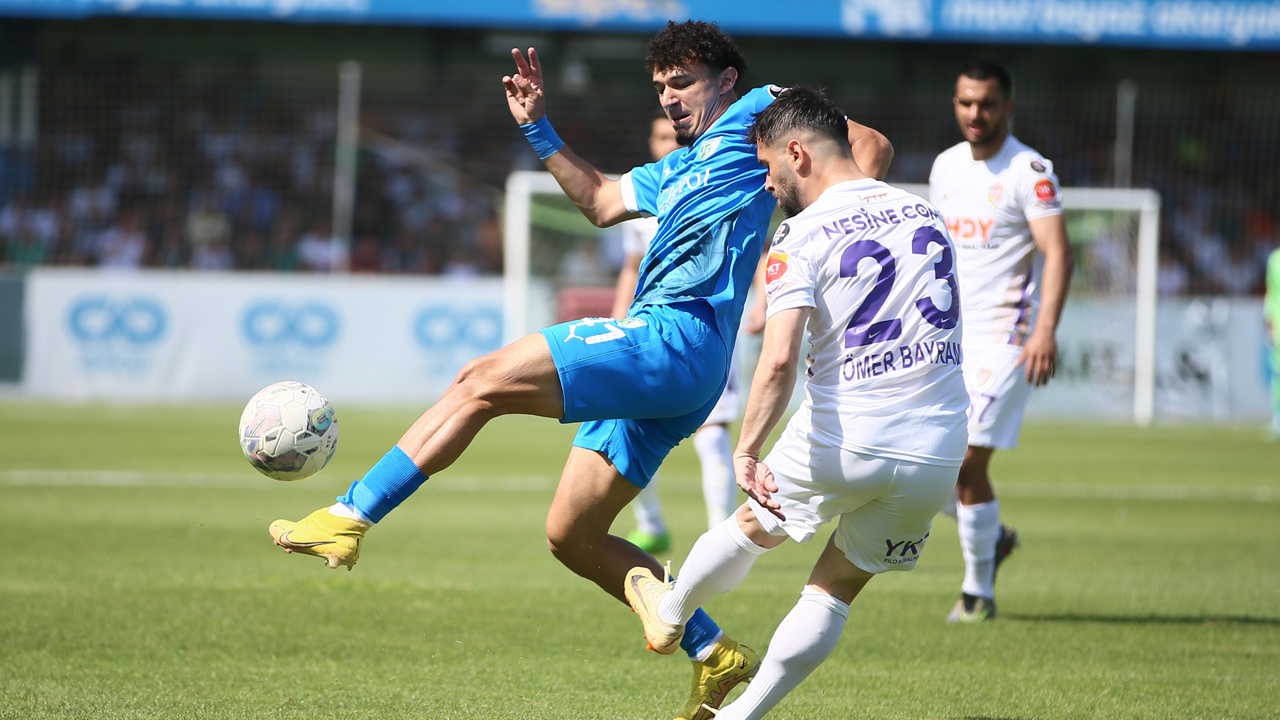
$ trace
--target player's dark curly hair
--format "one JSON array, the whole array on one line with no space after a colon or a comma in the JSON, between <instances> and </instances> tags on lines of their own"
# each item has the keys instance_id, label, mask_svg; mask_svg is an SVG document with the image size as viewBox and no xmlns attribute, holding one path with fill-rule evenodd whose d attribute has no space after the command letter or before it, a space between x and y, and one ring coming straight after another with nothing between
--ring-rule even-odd
<instances>
[{"instance_id":1,"label":"player's dark curly hair","mask_svg":"<svg viewBox=\"0 0 1280 720\"><path fill-rule=\"evenodd\" d=\"M748 133L748 142L768 146L796 132L811 132L833 141L846 152L850 149L847 143L848 131L847 117L844 112L822 92L802 87L793 87L783 91L774 102L756 115Z\"/></svg>"},{"instance_id":2,"label":"player's dark curly hair","mask_svg":"<svg viewBox=\"0 0 1280 720\"><path fill-rule=\"evenodd\" d=\"M747 62L732 39L714 23L690 20L679 24L671 21L649 41L645 68L651 73L666 71L696 63L703 63L716 72L732 67L736 69L740 78L746 73Z\"/></svg>"}]
</instances>

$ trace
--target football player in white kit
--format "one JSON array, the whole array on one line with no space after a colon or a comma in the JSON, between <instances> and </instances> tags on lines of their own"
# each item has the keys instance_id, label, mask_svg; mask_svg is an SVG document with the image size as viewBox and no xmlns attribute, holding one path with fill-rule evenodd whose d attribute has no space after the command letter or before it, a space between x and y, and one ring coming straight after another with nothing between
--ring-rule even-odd
<instances>
[{"instance_id":1,"label":"football player in white kit","mask_svg":"<svg viewBox=\"0 0 1280 720\"><path fill-rule=\"evenodd\" d=\"M675 582L660 581L645 567L628 573L625 594L644 624L647 641L657 652L672 652L698 604L737 586L758 556L791 538L804 543L830 520L839 520L797 603L776 630L759 671L745 692L716 716L718 720L762 717L831 654L846 622L851 601L876 573L912 570L929 535L932 520L952 492L967 443L965 410L969 406L961 371L961 327L952 246L939 212L920 198L866 176L843 142L844 113L820 93L790 89L758 115L751 131L761 164L768 168L767 186L790 218L777 229L767 268L768 308L760 361L754 376L734 457L737 480L750 498L733 516L698 539ZM763 444L788 407L806 331L811 343L804 401L764 461L758 461Z\"/></svg>"},{"instance_id":2,"label":"football player in white kit","mask_svg":"<svg viewBox=\"0 0 1280 720\"><path fill-rule=\"evenodd\" d=\"M974 62L958 76L953 104L963 141L937 156L930 175L930 199L942 213L955 245L965 327L964 376L970 398L969 443L958 481L956 514L966 569L960 597L947 619L953 622L978 622L996 617L993 585L997 568L1017 544L1017 532L1001 523L998 504L987 470L994 450L1015 447L1031 386L1045 385L1055 374L1057 349L1055 333L1071 279L1073 260L1062 216L1059 184L1051 162L1010 134L1009 121L1013 111L1012 82L1007 70L993 62ZM1039 249L1044 265L1037 278L1035 256Z\"/></svg>"},{"instance_id":3,"label":"football player in white kit","mask_svg":"<svg viewBox=\"0 0 1280 720\"><path fill-rule=\"evenodd\" d=\"M725 389L704 424L694 433L693 442L701 466L703 491L709 527L713 527L732 514L737 505L738 489L734 481L729 426L740 415L740 351L735 348ZM642 218L625 222L620 226L625 257L617 282L612 317L625 318L634 299L642 261L657 230L658 218ZM658 491L657 474L632 502L637 528L625 538L652 555L670 549L670 534L664 518ZM679 148L674 127L663 112L653 118L648 142L652 157L656 161ZM742 325L749 332L759 332L763 324L763 303L750 303Z\"/></svg>"}]
</instances>

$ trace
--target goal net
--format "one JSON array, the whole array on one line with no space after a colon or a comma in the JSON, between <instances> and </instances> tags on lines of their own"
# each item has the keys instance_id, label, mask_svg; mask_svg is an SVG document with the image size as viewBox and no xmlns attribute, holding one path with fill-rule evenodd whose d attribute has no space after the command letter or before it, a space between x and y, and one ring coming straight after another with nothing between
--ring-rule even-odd
<instances>
[{"instance_id":1,"label":"goal net","mask_svg":"<svg viewBox=\"0 0 1280 720\"><path fill-rule=\"evenodd\" d=\"M1156 285L1160 196L1153 190L1096 188L1063 188L1064 216L1076 263L1070 295L1059 326L1059 373L1053 382L1035 392L1028 412L1043 417L1130 419L1144 425L1152 421L1154 397ZM616 234L596 228L586 221L547 172L519 171L507 178L504 225L504 332L508 341L554 322L593 315L607 315L622 252ZM927 185L901 184L904 189L927 198Z\"/></svg>"}]
</instances>

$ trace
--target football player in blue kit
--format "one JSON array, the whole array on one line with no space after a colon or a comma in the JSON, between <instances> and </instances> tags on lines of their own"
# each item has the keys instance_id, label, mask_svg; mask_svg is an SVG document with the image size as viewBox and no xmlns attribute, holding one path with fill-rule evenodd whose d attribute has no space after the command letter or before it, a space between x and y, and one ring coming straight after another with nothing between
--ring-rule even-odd
<instances>
[{"instance_id":1,"label":"football player in blue kit","mask_svg":"<svg viewBox=\"0 0 1280 720\"><path fill-rule=\"evenodd\" d=\"M298 522L277 519L269 528L274 541L288 551L323 557L332 568L356 563L364 533L433 475L452 465L487 421L508 413L538 415L580 425L546 520L547 543L557 559L625 604L622 581L630 567L661 568L651 556L608 530L616 517L637 495L672 448L702 425L724 386L744 303L762 251L775 201L765 189L765 172L746 136L754 115L772 102L780 89L762 86L739 97L734 89L746 62L731 39L712 23L670 23L649 42L646 62L654 88L684 148L611 181L559 140L546 117L542 69L535 49L511 51L518 73L503 78L510 112L560 186L593 224L604 227L645 214L659 217L659 229L641 266L635 302L627 319L593 318L552 326L466 364L438 402L426 411L378 463L332 506L319 509ZM725 636L706 613L699 611L686 626L681 645L694 663L693 692L679 719L707 718L733 686L750 678L760 664L755 652ZM893 155L888 141L877 132L850 121L849 139L859 166L882 178Z\"/></svg>"}]
</instances>

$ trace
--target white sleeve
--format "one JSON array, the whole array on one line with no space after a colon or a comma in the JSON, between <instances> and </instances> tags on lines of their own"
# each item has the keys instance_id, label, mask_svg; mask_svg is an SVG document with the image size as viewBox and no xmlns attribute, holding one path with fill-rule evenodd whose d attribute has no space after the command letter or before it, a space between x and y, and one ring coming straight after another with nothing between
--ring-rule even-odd
<instances>
[{"instance_id":1,"label":"white sleeve","mask_svg":"<svg viewBox=\"0 0 1280 720\"><path fill-rule=\"evenodd\" d=\"M624 252L630 255L643 255L647 253L650 243L657 232L658 222L656 218L649 217L625 222L621 225L622 233L622 244Z\"/></svg>"},{"instance_id":2,"label":"white sleeve","mask_svg":"<svg viewBox=\"0 0 1280 720\"><path fill-rule=\"evenodd\" d=\"M803 245L794 238L785 238L789 232L788 223L784 222L777 232L787 240L775 240L775 245L770 251L766 267L766 295L767 303L766 318L784 310L803 307L816 307L815 294L815 280L813 269L802 253Z\"/></svg>"},{"instance_id":3,"label":"white sleeve","mask_svg":"<svg viewBox=\"0 0 1280 720\"><path fill-rule=\"evenodd\" d=\"M640 212L636 197L635 190L631 174L631 172L627 172L619 179L622 198L625 206L628 211L633 213Z\"/></svg>"}]
</instances>

